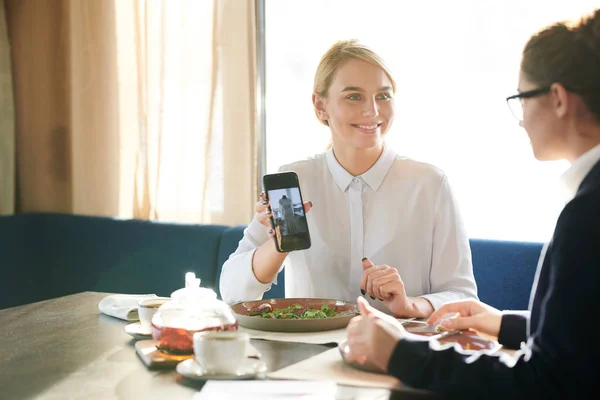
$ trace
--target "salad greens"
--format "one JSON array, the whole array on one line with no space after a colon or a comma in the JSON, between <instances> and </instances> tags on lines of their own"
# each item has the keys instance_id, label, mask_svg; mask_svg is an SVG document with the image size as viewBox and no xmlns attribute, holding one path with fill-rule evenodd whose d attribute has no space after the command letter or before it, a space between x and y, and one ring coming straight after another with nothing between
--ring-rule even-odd
<instances>
[{"instance_id":1,"label":"salad greens","mask_svg":"<svg viewBox=\"0 0 600 400\"><path fill-rule=\"evenodd\" d=\"M287 308L277 309L266 308L248 311L247 315L252 316L259 316L263 318L280 319L312 319L333 317L343 313L337 311L335 307L330 307L326 304L323 304L320 309L305 307L299 304L295 304Z\"/></svg>"}]
</instances>

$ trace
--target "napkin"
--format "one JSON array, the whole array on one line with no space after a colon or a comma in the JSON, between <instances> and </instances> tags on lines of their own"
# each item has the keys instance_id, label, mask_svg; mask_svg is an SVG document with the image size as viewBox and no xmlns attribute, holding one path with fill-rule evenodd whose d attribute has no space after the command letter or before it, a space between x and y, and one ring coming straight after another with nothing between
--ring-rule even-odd
<instances>
[{"instance_id":1,"label":"napkin","mask_svg":"<svg viewBox=\"0 0 600 400\"><path fill-rule=\"evenodd\" d=\"M101 300L98 306L99 311L105 314L128 321L138 321L139 319L137 307L140 300L157 297L155 294L114 294L106 297Z\"/></svg>"}]
</instances>

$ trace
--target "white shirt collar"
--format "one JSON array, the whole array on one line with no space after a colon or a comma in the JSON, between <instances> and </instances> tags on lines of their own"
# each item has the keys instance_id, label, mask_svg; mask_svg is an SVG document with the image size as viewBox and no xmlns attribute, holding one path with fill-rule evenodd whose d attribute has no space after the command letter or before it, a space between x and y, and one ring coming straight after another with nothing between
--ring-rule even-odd
<instances>
[{"instance_id":1,"label":"white shirt collar","mask_svg":"<svg viewBox=\"0 0 600 400\"><path fill-rule=\"evenodd\" d=\"M372 190L377 191L381 185L392 165L395 159L395 152L388 147L390 146L385 146L381 155L374 165L367 171L358 177L362 179ZM352 180L355 177L343 168L335 156L332 147L326 152L326 158L328 167L337 185L342 191L346 191Z\"/></svg>"},{"instance_id":2,"label":"white shirt collar","mask_svg":"<svg viewBox=\"0 0 600 400\"><path fill-rule=\"evenodd\" d=\"M564 172L560 179L560 186L562 194L566 203L572 200L575 196L583 180L593 167L600 159L600 145L597 145L582 155L573 162L567 171Z\"/></svg>"}]
</instances>

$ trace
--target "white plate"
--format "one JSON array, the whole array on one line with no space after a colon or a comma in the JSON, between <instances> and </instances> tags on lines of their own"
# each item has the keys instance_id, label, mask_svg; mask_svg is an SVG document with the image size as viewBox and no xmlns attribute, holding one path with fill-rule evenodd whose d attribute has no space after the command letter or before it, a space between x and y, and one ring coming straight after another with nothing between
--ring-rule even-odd
<instances>
[{"instance_id":1,"label":"white plate","mask_svg":"<svg viewBox=\"0 0 600 400\"><path fill-rule=\"evenodd\" d=\"M142 326L140 322L136 322L125 326L124 328L125 332L137 340L149 339L153 336L152 335L151 331L146 331L146 330L142 328Z\"/></svg>"},{"instance_id":2,"label":"white plate","mask_svg":"<svg viewBox=\"0 0 600 400\"><path fill-rule=\"evenodd\" d=\"M229 374L206 374L203 368L192 358L178 363L175 370L184 377L197 380L239 380L254 379L263 375L267 370L266 364L261 360L247 358L239 368L237 373Z\"/></svg>"}]
</instances>

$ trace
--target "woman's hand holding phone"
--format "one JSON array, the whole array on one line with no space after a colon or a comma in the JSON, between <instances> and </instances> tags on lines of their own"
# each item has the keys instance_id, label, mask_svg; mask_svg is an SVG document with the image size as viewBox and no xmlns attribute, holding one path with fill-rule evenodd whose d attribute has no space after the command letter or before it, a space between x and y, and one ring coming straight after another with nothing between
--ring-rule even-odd
<instances>
[{"instance_id":1,"label":"woman's hand holding phone","mask_svg":"<svg viewBox=\"0 0 600 400\"><path fill-rule=\"evenodd\" d=\"M266 242L255 251L252 261L252 269L255 276L259 282L266 283L271 282L288 254L277 251L274 238L276 233L271 225L271 209L265 193L261 193L259 201L255 205L255 211L257 214L257 219L265 228L268 235L271 239ZM312 204L311 202L303 202L305 212L310 211Z\"/></svg>"},{"instance_id":2,"label":"woman's hand holding phone","mask_svg":"<svg viewBox=\"0 0 600 400\"><path fill-rule=\"evenodd\" d=\"M257 214L257 220L267 229L267 233L272 240L275 237L276 233L272 225L271 219L272 215L271 206L268 200L265 192L261 192L259 200L255 205L254 209ZM312 202L308 201L304 201L303 205L305 213L307 213L311 210L312 206Z\"/></svg>"}]
</instances>

